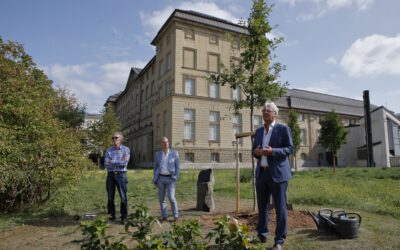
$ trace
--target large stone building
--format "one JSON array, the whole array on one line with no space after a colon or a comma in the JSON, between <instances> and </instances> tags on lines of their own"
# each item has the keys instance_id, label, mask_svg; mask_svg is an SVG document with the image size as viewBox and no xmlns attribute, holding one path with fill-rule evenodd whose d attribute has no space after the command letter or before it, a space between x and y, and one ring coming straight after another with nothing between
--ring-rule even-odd
<instances>
[{"instance_id":1,"label":"large stone building","mask_svg":"<svg viewBox=\"0 0 400 250\"><path fill-rule=\"evenodd\" d=\"M125 89L121 92L110 97L106 102L113 104L120 119L127 146L131 147L133 164L145 166L152 163L154 152L159 150L158 138L164 135L170 139L170 145L180 153L182 165L188 167L223 167L235 165L236 149L234 133L250 131L250 111L245 109L239 116L234 116L232 110L233 100L242 98L240 90L234 90L227 86L220 86L207 80L208 72L219 72L221 63L229 67L231 59L239 57L239 36L247 31L241 26L218 18L191 11L175 10L164 24L151 43L156 47L156 54L143 69L132 68ZM329 160L327 153L317 142L320 127L319 121L328 112L334 109L340 115L344 125L357 125L363 114L363 102L356 100L290 88L286 94L277 101L280 111L278 121L287 122L287 110L294 109L299 113L302 145L297 156L299 166L307 166L326 165ZM251 161L250 149L251 145L250 138L243 138L239 144L239 158L243 165L249 165ZM256 110L253 119L255 129L263 124L260 110Z\"/></svg>"}]
</instances>

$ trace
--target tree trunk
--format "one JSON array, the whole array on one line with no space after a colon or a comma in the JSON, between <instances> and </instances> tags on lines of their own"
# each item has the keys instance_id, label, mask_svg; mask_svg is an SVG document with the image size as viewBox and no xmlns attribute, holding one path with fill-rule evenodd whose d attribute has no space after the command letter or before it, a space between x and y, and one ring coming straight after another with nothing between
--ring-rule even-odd
<instances>
[{"instance_id":1,"label":"tree trunk","mask_svg":"<svg viewBox=\"0 0 400 250\"><path fill-rule=\"evenodd\" d=\"M333 172L335 173L336 162L335 159L336 158L334 153L332 154L333 160Z\"/></svg>"},{"instance_id":2,"label":"tree trunk","mask_svg":"<svg viewBox=\"0 0 400 250\"><path fill-rule=\"evenodd\" d=\"M251 135L251 150L252 168L252 182L253 200L253 211L256 211L256 196L255 179L256 175L255 174L255 165L254 158L252 152L252 148L254 139L254 135ZM251 106L250 111L250 120L251 132L253 132L253 115L254 111L253 106Z\"/></svg>"}]
</instances>

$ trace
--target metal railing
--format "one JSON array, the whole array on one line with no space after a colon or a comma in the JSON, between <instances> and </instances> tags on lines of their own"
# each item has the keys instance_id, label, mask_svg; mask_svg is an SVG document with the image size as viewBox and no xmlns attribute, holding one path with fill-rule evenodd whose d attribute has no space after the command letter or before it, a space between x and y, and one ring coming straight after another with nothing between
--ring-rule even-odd
<instances>
[{"instance_id":1,"label":"metal railing","mask_svg":"<svg viewBox=\"0 0 400 250\"><path fill-rule=\"evenodd\" d=\"M400 156L391 156L390 159L390 166L393 167L400 167Z\"/></svg>"}]
</instances>

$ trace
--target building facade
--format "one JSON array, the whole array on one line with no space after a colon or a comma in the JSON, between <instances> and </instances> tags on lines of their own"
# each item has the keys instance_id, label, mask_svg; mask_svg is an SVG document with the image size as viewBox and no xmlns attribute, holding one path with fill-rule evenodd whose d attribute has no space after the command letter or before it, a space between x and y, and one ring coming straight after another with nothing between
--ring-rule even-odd
<instances>
[{"instance_id":1,"label":"building facade","mask_svg":"<svg viewBox=\"0 0 400 250\"><path fill-rule=\"evenodd\" d=\"M175 10L159 31L151 43L156 47L156 54L143 69L132 68L125 89L109 98L106 102L113 104L120 121L126 139L125 144L131 148L133 165L151 166L154 154L159 148L158 139L162 136L167 136L170 140L170 146L179 152L183 167L235 167L236 151L235 133L251 131L249 119L253 119L253 130L263 125L263 121L260 110L255 110L254 116L250 118L250 110L244 109L238 117L233 114L233 100L242 98L240 90L234 90L227 86L221 86L209 81L207 75L219 72L221 63L228 68L231 61L240 56L239 35L247 33L243 27L221 19L192 11ZM356 100L295 89L288 89L285 95L275 102L280 109L278 122L286 123L288 118L288 110L292 109L299 113L299 122L301 129L302 146L297 154L298 166L315 166L328 164L329 158L326 152L318 143L320 125L319 120L324 118L327 112L334 110L340 115L344 125L357 125L363 114L363 102ZM248 137L239 140L239 160L248 167L251 163L251 141Z\"/></svg>"}]
</instances>

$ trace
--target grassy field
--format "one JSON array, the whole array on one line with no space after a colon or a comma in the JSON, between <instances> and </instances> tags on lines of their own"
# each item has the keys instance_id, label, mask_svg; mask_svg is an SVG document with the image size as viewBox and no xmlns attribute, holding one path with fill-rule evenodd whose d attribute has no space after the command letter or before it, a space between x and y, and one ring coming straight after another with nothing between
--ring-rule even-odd
<instances>
[{"instance_id":1,"label":"grassy field","mask_svg":"<svg viewBox=\"0 0 400 250\"><path fill-rule=\"evenodd\" d=\"M317 211L321 208L343 209L347 211L360 213L363 219L360 231L360 237L355 240L342 240L334 236L318 234L316 230L298 230L289 232L286 249L400 249L400 168L383 169L379 168L339 168L334 175L329 167L318 170L297 172L289 183L288 196L289 202L293 204L295 210ZM46 218L68 216L85 212L104 213L106 209L106 198L105 181L106 175L104 171L91 171L84 175L79 184L72 189L63 191L65 195L48 203L41 209L24 213L0 215L0 233L18 228L29 220L35 219L39 221ZM149 170L131 170L129 174L128 193L130 206L142 203L149 207L153 213L158 214L157 190L151 182L153 172ZM214 170L215 181L214 190L214 196L217 203L223 200L228 200L232 201L226 211L235 211L234 202L236 198L236 170ZM198 170L183 170L177 186L177 198L180 204L189 204L193 207L196 203ZM251 169L242 169L241 174L241 179L246 181L241 183L241 200L250 208L252 204ZM225 204L216 204L220 206Z\"/></svg>"}]
</instances>

